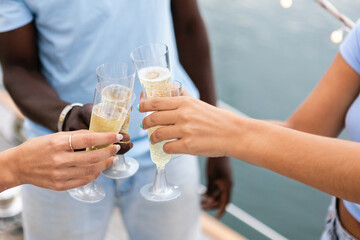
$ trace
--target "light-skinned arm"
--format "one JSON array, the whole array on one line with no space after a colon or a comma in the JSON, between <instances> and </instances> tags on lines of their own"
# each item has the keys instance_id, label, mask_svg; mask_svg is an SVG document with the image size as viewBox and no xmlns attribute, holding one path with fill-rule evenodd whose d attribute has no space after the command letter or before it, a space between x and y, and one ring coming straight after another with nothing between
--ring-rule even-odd
<instances>
[{"instance_id":1,"label":"light-skinned arm","mask_svg":"<svg viewBox=\"0 0 360 240\"><path fill-rule=\"evenodd\" d=\"M142 101L140 108L141 112L159 110L143 120L144 128L160 125L168 125L156 131L151 137L153 143L166 139L180 139L164 145L164 150L169 153L184 153L207 156L231 156L271 170L343 199L360 203L359 191L360 151L360 144L355 142L334 139L343 128L345 115L349 107L359 93L360 77L344 60L339 53L327 72L314 90L294 114L284 123L286 127L280 126L264 121L242 117L228 111L213 107L205 103L187 96L178 97L171 100L165 98Z\"/></svg>"},{"instance_id":2,"label":"light-skinned arm","mask_svg":"<svg viewBox=\"0 0 360 240\"><path fill-rule=\"evenodd\" d=\"M242 117L228 111L214 107L191 97L178 97L170 102L167 98L148 100L141 103L140 110L145 111L161 110L144 119L143 124L144 129L159 125L169 125L154 132L151 137L152 144L163 140L180 139L164 144L164 152L175 154L180 153L215 157L220 156L230 156L273 171L328 193L347 200L360 203L359 191L360 147L359 143L315 135L283 127L264 121Z\"/></svg>"},{"instance_id":3,"label":"light-skinned arm","mask_svg":"<svg viewBox=\"0 0 360 240\"><path fill-rule=\"evenodd\" d=\"M121 140L128 141L129 137L125 135L110 133L90 133L84 130L70 132L63 132L35 138L31 139L16 147L7 150L0 153L0 192L13 187L24 184L31 184L41 187L60 191L70 189L84 185L96 179L102 171L113 165L114 158L113 156L119 149L119 145L111 145L105 148L92 151L79 151L73 152L69 144L69 137L71 133L71 144L74 150L87 148L87 147L117 143Z\"/></svg>"}]
</instances>

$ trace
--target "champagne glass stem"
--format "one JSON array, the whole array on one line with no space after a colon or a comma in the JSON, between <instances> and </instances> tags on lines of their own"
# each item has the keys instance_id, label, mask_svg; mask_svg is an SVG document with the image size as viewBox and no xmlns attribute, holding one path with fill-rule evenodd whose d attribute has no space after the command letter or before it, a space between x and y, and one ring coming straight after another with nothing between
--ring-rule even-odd
<instances>
[{"instance_id":1,"label":"champagne glass stem","mask_svg":"<svg viewBox=\"0 0 360 240\"><path fill-rule=\"evenodd\" d=\"M168 186L166 178L165 167L161 167L157 166L156 171L155 180L153 186L153 192L157 194L164 194L168 192Z\"/></svg>"},{"instance_id":2,"label":"champagne glass stem","mask_svg":"<svg viewBox=\"0 0 360 240\"><path fill-rule=\"evenodd\" d=\"M73 189L67 191L72 197L82 202L93 203L95 203L101 201L105 196L105 191L100 184L95 181L93 181L83 186Z\"/></svg>"},{"instance_id":3,"label":"champagne glass stem","mask_svg":"<svg viewBox=\"0 0 360 240\"><path fill-rule=\"evenodd\" d=\"M130 166L129 165L126 161L124 155L116 155L119 159L113 166L114 169L118 171L124 171L128 170Z\"/></svg>"}]
</instances>

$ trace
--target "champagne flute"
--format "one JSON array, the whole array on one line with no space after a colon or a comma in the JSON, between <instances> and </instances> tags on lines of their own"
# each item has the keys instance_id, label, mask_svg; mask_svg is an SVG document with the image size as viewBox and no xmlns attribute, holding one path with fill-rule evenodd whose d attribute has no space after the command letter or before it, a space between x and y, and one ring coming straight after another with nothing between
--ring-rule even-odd
<instances>
[{"instance_id":1,"label":"champagne flute","mask_svg":"<svg viewBox=\"0 0 360 240\"><path fill-rule=\"evenodd\" d=\"M141 188L140 192L142 196L146 199L150 201L154 201L158 202L169 201L177 198L181 195L181 191L178 186L168 184L166 178L165 168L166 164L170 161L171 155L164 152L163 148L164 144L172 140L168 140L153 144L150 143L150 152L152 161L156 164L156 173L154 183L147 184ZM143 95L144 99L148 99L162 97L175 97L181 95L182 87L181 83L175 80L168 88L160 87L163 89L157 89L157 86L153 87L148 85L143 84ZM161 126L157 126L149 129L148 134L149 138L157 129L161 128Z\"/></svg>"},{"instance_id":2,"label":"champagne flute","mask_svg":"<svg viewBox=\"0 0 360 240\"><path fill-rule=\"evenodd\" d=\"M130 55L133 62L137 70L139 79L142 85L147 88L166 89L171 85L171 75L169 57L169 49L165 44L155 43L141 46L132 51Z\"/></svg>"},{"instance_id":3,"label":"champagne flute","mask_svg":"<svg viewBox=\"0 0 360 240\"><path fill-rule=\"evenodd\" d=\"M171 84L172 79L171 75L169 57L169 50L167 45L159 43L152 44L143 45L137 48L131 52L130 56L136 68L140 82L143 87L150 88L155 88L159 90L169 88ZM184 154L174 154L171 159L178 158Z\"/></svg>"},{"instance_id":4,"label":"champagne flute","mask_svg":"<svg viewBox=\"0 0 360 240\"><path fill-rule=\"evenodd\" d=\"M96 70L97 77L99 82L111 82L124 86L128 88L132 91L134 87L135 71L134 65L132 63L124 62L108 62L110 63L105 63L99 66ZM138 171L139 167L138 161L131 157L122 155L116 155L119 159L114 165L107 169L102 172L106 177L114 179L122 179L130 177L134 175ZM131 108L129 108L126 119L121 131L128 133L129 125L130 118ZM130 107L131 106L135 100L135 94L127 96L130 97L125 101L120 101L119 104L130 103Z\"/></svg>"},{"instance_id":5,"label":"champagne flute","mask_svg":"<svg viewBox=\"0 0 360 240\"><path fill-rule=\"evenodd\" d=\"M152 44L148 44L140 46L131 52L130 56L137 70L138 76L143 88L144 97L148 97L165 94L170 94L169 89L171 89L171 75L169 57L169 49L165 44L157 43ZM165 164L170 160L171 156L164 153L162 149L163 143L157 144L155 148L150 145L150 149L151 159L155 162L162 162L166 163L157 165L157 170L154 184L145 185L141 190L142 196L148 200L153 201L168 201L179 197L181 193L177 186L171 186L166 183L165 168ZM152 92L157 90L164 90L164 92ZM149 130L148 134L151 135L153 130ZM146 94L150 92L150 95ZM159 153L162 156L158 156Z\"/></svg>"},{"instance_id":6,"label":"champagne flute","mask_svg":"<svg viewBox=\"0 0 360 240\"><path fill-rule=\"evenodd\" d=\"M112 82L99 82L96 86L89 130L92 132L111 132L118 133L120 130L124 122L131 104L124 104L126 105L119 104L120 100L125 101L129 98L129 94L133 94L130 89L120 85L115 84ZM95 203L100 201L105 198L105 190L100 184L94 181L86 185L74 189L68 190L70 196L82 202ZM86 151L90 151L109 146L105 145L103 146L93 146L86 149ZM110 98L107 92L111 92L110 96L115 96Z\"/></svg>"}]
</instances>

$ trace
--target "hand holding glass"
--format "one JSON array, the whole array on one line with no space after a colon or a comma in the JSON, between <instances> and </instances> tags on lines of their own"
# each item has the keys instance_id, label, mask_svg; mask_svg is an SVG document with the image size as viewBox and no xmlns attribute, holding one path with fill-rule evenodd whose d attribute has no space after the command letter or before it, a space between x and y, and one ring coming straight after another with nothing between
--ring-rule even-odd
<instances>
[{"instance_id":1,"label":"hand holding glass","mask_svg":"<svg viewBox=\"0 0 360 240\"><path fill-rule=\"evenodd\" d=\"M163 141L156 144L150 144L150 152L152 161L156 164L157 168L156 173L155 180L153 184L152 183L148 184L141 188L141 192L142 196L148 200L153 201L169 201L177 198L182 194L178 186L168 184L166 179L165 168L166 164L170 161L171 155L164 152L163 148L165 143L169 142L169 140ZM163 86L161 90L156 89L152 88L148 88L143 85L143 95L145 99L155 98L162 97L175 97L181 95L182 86L180 82L174 81L176 82L171 84L167 87ZM156 126L148 130L148 135L150 139L151 134L162 126Z\"/></svg>"},{"instance_id":2,"label":"hand holding glass","mask_svg":"<svg viewBox=\"0 0 360 240\"><path fill-rule=\"evenodd\" d=\"M101 82L96 85L93 108L89 128L90 132L109 132L118 133L120 130L125 120L127 114L130 107L130 103L126 104L123 104L124 100L126 102L132 94L132 91L128 88L108 82ZM102 186L95 181L94 181L86 185L67 191L72 197L82 202L95 203L101 201L105 196L105 192ZM87 148L86 151L90 151L108 146L104 146L95 146Z\"/></svg>"},{"instance_id":3,"label":"hand holding glass","mask_svg":"<svg viewBox=\"0 0 360 240\"><path fill-rule=\"evenodd\" d=\"M115 84L123 86L130 89L132 91L134 87L135 71L134 64L127 62L111 62L100 65L96 70L97 77L99 82L111 82ZM113 166L103 171L103 174L107 177L114 179L122 179L127 178L133 176L137 172L139 168L139 163L133 158L128 156L120 155L116 155L119 159ZM121 129L122 132L128 133L129 127L130 117L131 111L131 107L130 107L128 112L124 123ZM123 104L128 103L132 105L135 100L135 94L128 95L128 99L124 99L118 103Z\"/></svg>"}]
</instances>

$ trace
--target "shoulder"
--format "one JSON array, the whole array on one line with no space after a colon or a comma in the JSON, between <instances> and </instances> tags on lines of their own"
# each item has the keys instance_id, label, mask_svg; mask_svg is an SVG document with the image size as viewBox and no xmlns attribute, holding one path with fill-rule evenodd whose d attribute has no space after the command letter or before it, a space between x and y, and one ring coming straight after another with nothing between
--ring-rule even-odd
<instances>
[{"instance_id":1,"label":"shoulder","mask_svg":"<svg viewBox=\"0 0 360 240\"><path fill-rule=\"evenodd\" d=\"M356 24L352 30L349 33L344 41L341 45L340 48L340 52L342 56L349 65L359 74L360 74L360 21L359 19L356 23Z\"/></svg>"},{"instance_id":2,"label":"shoulder","mask_svg":"<svg viewBox=\"0 0 360 240\"><path fill-rule=\"evenodd\" d=\"M3 32L7 32L13 30L14 30L27 24L33 20L33 16L29 8L26 3L22 0L0 0L0 6L1 4L0 11L0 33Z\"/></svg>"}]
</instances>

